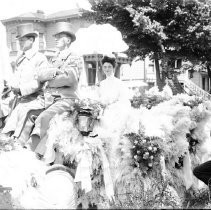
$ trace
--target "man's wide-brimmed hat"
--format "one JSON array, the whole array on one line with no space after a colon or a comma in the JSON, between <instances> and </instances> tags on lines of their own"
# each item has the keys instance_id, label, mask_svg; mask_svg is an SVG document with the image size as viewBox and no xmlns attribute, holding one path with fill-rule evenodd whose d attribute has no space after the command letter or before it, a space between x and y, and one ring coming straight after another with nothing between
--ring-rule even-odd
<instances>
[{"instance_id":1,"label":"man's wide-brimmed hat","mask_svg":"<svg viewBox=\"0 0 211 210\"><path fill-rule=\"evenodd\" d=\"M31 23L27 23L25 24L21 24L17 26L17 34L16 38L18 38L18 39L23 37L26 36L32 36L37 37L38 35L39 34L35 31L34 30L33 24Z\"/></svg>"},{"instance_id":2,"label":"man's wide-brimmed hat","mask_svg":"<svg viewBox=\"0 0 211 210\"><path fill-rule=\"evenodd\" d=\"M54 36L58 34L63 33L67 34L72 38L72 42L74 42L76 39L75 33L73 31L72 24L68 22L57 22L55 26L55 33L52 35Z\"/></svg>"}]
</instances>

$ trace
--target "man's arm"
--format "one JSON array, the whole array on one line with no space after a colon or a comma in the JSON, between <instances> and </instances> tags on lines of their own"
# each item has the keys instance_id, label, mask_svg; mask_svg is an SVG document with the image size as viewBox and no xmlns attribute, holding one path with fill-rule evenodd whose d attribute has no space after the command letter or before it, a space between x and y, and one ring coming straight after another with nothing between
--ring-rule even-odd
<instances>
[{"instance_id":1,"label":"man's arm","mask_svg":"<svg viewBox=\"0 0 211 210\"><path fill-rule=\"evenodd\" d=\"M58 87L69 86L73 86L77 84L78 83L78 79L79 77L77 67L72 67L70 68L63 73L61 74L56 75L54 79L50 81L49 80L49 85L47 86L52 87Z\"/></svg>"},{"instance_id":2,"label":"man's arm","mask_svg":"<svg viewBox=\"0 0 211 210\"><path fill-rule=\"evenodd\" d=\"M57 73L54 79L50 81L49 82L49 87L57 87L70 86L74 86L78 84L79 79L81 71L83 67L83 62L81 57L77 57L79 58L70 59L68 65L64 67L64 69L57 70Z\"/></svg>"},{"instance_id":3,"label":"man's arm","mask_svg":"<svg viewBox=\"0 0 211 210\"><path fill-rule=\"evenodd\" d=\"M53 80L55 78L56 74L56 73L58 69L53 67L47 66L49 67L40 68L38 69L37 76L37 80L41 82L50 81L48 80Z\"/></svg>"},{"instance_id":4,"label":"man's arm","mask_svg":"<svg viewBox=\"0 0 211 210\"><path fill-rule=\"evenodd\" d=\"M37 73L38 69L42 68L43 69L47 67L48 63L47 58L42 54L40 54L37 58L36 64L33 74L34 75L32 80L29 81L25 83L20 85L20 91L22 96L24 96L29 95L38 91L39 89L40 91L41 84L37 77Z\"/></svg>"}]
</instances>

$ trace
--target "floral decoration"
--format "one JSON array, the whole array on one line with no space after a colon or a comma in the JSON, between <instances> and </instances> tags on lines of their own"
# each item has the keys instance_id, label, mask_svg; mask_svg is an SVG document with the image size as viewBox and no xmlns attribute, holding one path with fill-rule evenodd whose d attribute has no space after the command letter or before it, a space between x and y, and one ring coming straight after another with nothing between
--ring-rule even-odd
<instances>
[{"instance_id":1,"label":"floral decoration","mask_svg":"<svg viewBox=\"0 0 211 210\"><path fill-rule=\"evenodd\" d=\"M158 144L157 141L161 141L163 140L158 137L152 137L146 136L142 133L138 134L134 133L128 133L130 134L125 134L125 135L131 142L133 146L132 147L131 151L134 163L134 167L136 167L140 168L143 172L143 174L146 173L154 167L152 166L159 164L159 156L161 152L161 149Z\"/></svg>"},{"instance_id":2,"label":"floral decoration","mask_svg":"<svg viewBox=\"0 0 211 210\"><path fill-rule=\"evenodd\" d=\"M158 104L163 102L172 98L172 92L168 86L165 86L163 91L161 92L160 93L157 86L154 87L150 88L149 90L144 93L140 91L141 92L136 92L131 100L131 106L135 108L140 108L140 106L143 106L147 108L147 109L151 109L154 106L158 105Z\"/></svg>"},{"instance_id":3,"label":"floral decoration","mask_svg":"<svg viewBox=\"0 0 211 210\"><path fill-rule=\"evenodd\" d=\"M196 154L196 145L200 142L198 140L193 138L191 134L193 133L194 129L189 131L191 132L186 134L186 138L189 143L189 152L195 154Z\"/></svg>"},{"instance_id":4,"label":"floral decoration","mask_svg":"<svg viewBox=\"0 0 211 210\"><path fill-rule=\"evenodd\" d=\"M155 106L160 103L166 100L164 97L157 95L153 95L151 96L144 94L143 95L135 96L131 99L131 106L135 108L139 108L141 105L147 107L145 108L150 109L154 106Z\"/></svg>"},{"instance_id":5,"label":"floral decoration","mask_svg":"<svg viewBox=\"0 0 211 210\"><path fill-rule=\"evenodd\" d=\"M192 108L196 107L203 102L203 99L201 97L197 97L197 96L193 99L192 97L190 100L186 101L183 102L184 107L185 106L189 106L192 110Z\"/></svg>"},{"instance_id":6,"label":"floral decoration","mask_svg":"<svg viewBox=\"0 0 211 210\"><path fill-rule=\"evenodd\" d=\"M178 162L175 162L175 167L176 169L180 169L184 166L183 165L184 156L180 156L178 159Z\"/></svg>"},{"instance_id":7,"label":"floral decoration","mask_svg":"<svg viewBox=\"0 0 211 210\"><path fill-rule=\"evenodd\" d=\"M92 116L94 119L98 119L101 114L102 114L103 110L106 107L103 104L98 101L87 98L88 99L76 100L74 105L74 109L79 112L82 110L89 110L91 112Z\"/></svg>"}]
</instances>

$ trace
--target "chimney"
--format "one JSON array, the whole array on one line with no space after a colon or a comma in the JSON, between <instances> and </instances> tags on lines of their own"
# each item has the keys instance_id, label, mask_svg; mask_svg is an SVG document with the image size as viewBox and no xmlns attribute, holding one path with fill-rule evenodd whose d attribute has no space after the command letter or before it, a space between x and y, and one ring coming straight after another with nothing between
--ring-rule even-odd
<instances>
[{"instance_id":1,"label":"chimney","mask_svg":"<svg viewBox=\"0 0 211 210\"><path fill-rule=\"evenodd\" d=\"M44 15L44 11L40 10L36 10L38 11L35 13L40 14Z\"/></svg>"}]
</instances>

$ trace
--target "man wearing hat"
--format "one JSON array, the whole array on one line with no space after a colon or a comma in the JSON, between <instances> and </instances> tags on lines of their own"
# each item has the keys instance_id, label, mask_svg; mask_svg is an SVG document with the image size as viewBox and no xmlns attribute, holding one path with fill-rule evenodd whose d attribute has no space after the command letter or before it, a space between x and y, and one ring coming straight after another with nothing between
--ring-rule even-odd
<instances>
[{"instance_id":1,"label":"man wearing hat","mask_svg":"<svg viewBox=\"0 0 211 210\"><path fill-rule=\"evenodd\" d=\"M79 79L83 66L83 58L72 54L70 49L71 43L75 41L76 37L72 30L72 25L67 22L57 22L55 26L56 32L53 36L55 37L56 45L58 52L57 56L52 59L52 68L49 68L48 71L40 71L38 74L38 80L41 82L45 82L45 87L44 92L46 109L39 115L35 122L35 127L32 133L31 138L31 147L37 154L44 155L46 147L47 131L49 127L49 123L52 118L57 114L61 114L65 111L71 110L74 100L78 98L78 83Z\"/></svg>"},{"instance_id":2,"label":"man wearing hat","mask_svg":"<svg viewBox=\"0 0 211 210\"><path fill-rule=\"evenodd\" d=\"M37 73L40 68L45 69L48 65L47 58L35 48L34 44L35 42L35 38L39 35L34 31L33 24L29 23L25 24L22 24L17 27L17 38L19 42L20 48L20 53L16 60L17 69L15 78L17 79L12 82L11 88L12 92L16 95L17 102L18 100L18 104L15 108L15 104L13 104L13 109L11 113L7 120L6 124L2 132L4 135L1 136L1 141L5 137L9 137L14 131L13 137L17 138L20 136L25 124L25 121L30 110L39 110L44 108L43 103L42 105L42 100L39 99L39 95L42 91L41 90L42 86L41 82L37 78Z\"/></svg>"}]
</instances>

